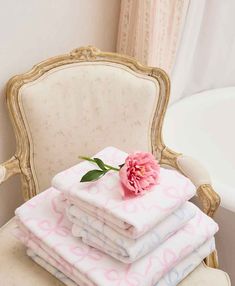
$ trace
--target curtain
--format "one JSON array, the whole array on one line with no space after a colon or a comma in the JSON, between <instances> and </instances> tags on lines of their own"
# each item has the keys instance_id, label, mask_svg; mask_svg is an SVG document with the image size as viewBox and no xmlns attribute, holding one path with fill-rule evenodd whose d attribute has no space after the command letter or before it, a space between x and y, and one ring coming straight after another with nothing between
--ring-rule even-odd
<instances>
[{"instance_id":1,"label":"curtain","mask_svg":"<svg viewBox=\"0 0 235 286\"><path fill-rule=\"evenodd\" d=\"M189 3L189 0L121 0L121 6L117 46L117 52L135 57L142 63L162 68L170 74L175 62L177 49L179 44L186 16Z\"/></svg>"},{"instance_id":2,"label":"curtain","mask_svg":"<svg viewBox=\"0 0 235 286\"><path fill-rule=\"evenodd\" d=\"M171 91L171 103L182 98L205 90L230 86L235 86L235 19L234 15L235 7L235 0L229 0L223 1L219 0L122 0L121 7L118 38L117 43L117 51L135 57L141 62L148 65L163 68L170 76L172 88Z\"/></svg>"},{"instance_id":3,"label":"curtain","mask_svg":"<svg viewBox=\"0 0 235 286\"><path fill-rule=\"evenodd\" d=\"M235 86L235 19L234 15L235 7L235 0L229 0L224 1L218 0L201 0L193 1L191 0L188 11L183 32L171 78L172 86L171 99L175 101L179 99L205 90L225 87L228 86Z\"/></svg>"}]
</instances>

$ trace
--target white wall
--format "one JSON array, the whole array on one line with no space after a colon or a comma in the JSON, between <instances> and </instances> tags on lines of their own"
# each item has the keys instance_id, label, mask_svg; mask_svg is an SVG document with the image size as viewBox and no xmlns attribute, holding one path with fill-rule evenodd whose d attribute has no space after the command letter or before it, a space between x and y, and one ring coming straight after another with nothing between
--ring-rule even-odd
<instances>
[{"instance_id":1,"label":"white wall","mask_svg":"<svg viewBox=\"0 0 235 286\"><path fill-rule=\"evenodd\" d=\"M0 162L6 160L14 153L15 145L14 137L9 119L7 115L4 99L4 87L8 79L16 74L22 73L28 70L35 64L54 55L65 53L77 47L92 44L105 51L115 51L119 13L120 0L19 0L0 0ZM0 186L0 226L12 216L14 210L22 201L20 190L20 183L19 179L12 179Z\"/></svg>"}]
</instances>

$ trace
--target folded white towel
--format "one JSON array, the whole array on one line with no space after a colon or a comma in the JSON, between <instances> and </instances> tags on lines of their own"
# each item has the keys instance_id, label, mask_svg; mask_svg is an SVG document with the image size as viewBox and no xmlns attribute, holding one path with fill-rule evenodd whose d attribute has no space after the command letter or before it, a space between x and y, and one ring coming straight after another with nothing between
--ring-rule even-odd
<instances>
[{"instance_id":1,"label":"folded white towel","mask_svg":"<svg viewBox=\"0 0 235 286\"><path fill-rule=\"evenodd\" d=\"M166 218L173 212L179 208L195 194L195 188L189 179L178 173L177 171L161 168L160 179L159 185L154 186L152 190L143 196L127 200L123 200L120 191L121 187L118 172L112 172L108 173L97 182L79 183L81 178L87 171L97 168L91 163L86 161L72 167L56 175L52 181L52 185L57 189L63 192L70 203L75 205L85 212L97 218L102 221L107 225L114 228L118 232L130 238L134 239L140 237ZM109 165L117 166L123 163L128 154L113 147L108 147L94 156L100 158Z\"/></svg>"},{"instance_id":2,"label":"folded white towel","mask_svg":"<svg viewBox=\"0 0 235 286\"><path fill-rule=\"evenodd\" d=\"M216 223L199 210L193 219L157 248L137 261L131 264L124 264L101 252L84 244L80 239L73 237L70 231L71 225L64 212L66 202L57 190L51 188L30 200L16 210L20 234L18 236L21 241L36 254L63 273L77 284L81 286L107 286L126 286L131 284L141 286L151 286L157 283L169 272L187 257L195 251L206 242L211 239L218 228ZM210 253L211 247L206 254Z\"/></svg>"},{"instance_id":3,"label":"folded white towel","mask_svg":"<svg viewBox=\"0 0 235 286\"><path fill-rule=\"evenodd\" d=\"M44 257L46 257L47 260L47 252L46 254L45 252L43 257L38 255L40 254L36 254L31 248L28 248L27 251L27 255L34 261L62 282L66 285L69 286L82 286L82 284L79 285L77 284L63 273L63 272L60 271L58 266L59 262L58 264L54 259L54 264L52 261L44 260Z\"/></svg>"},{"instance_id":4,"label":"folded white towel","mask_svg":"<svg viewBox=\"0 0 235 286\"><path fill-rule=\"evenodd\" d=\"M195 269L208 254L215 250L215 245L214 238L206 242L199 248L184 259L178 264L159 281L155 286L175 286L179 283L190 273ZM49 262L34 252L32 249L28 248L27 251L28 256L32 258L35 262L45 269L66 285L69 286L83 286L84 284L78 284L73 280L77 280L66 272L66 274L58 270L58 263L54 259ZM47 258L47 254L44 253L42 256ZM71 279L67 276L65 275L70 275ZM135 283L130 285L136 285ZM61 265L59 268L62 268Z\"/></svg>"},{"instance_id":5,"label":"folded white towel","mask_svg":"<svg viewBox=\"0 0 235 286\"><path fill-rule=\"evenodd\" d=\"M125 263L131 263L155 249L164 241L181 228L196 214L197 207L191 203L187 202L181 207L163 221L158 224L142 236L137 239L128 238L118 232L113 228L107 225L95 217L81 210L74 205L67 207L67 213L69 220L73 223L72 232L74 236L82 238L83 242L104 252Z\"/></svg>"}]
</instances>

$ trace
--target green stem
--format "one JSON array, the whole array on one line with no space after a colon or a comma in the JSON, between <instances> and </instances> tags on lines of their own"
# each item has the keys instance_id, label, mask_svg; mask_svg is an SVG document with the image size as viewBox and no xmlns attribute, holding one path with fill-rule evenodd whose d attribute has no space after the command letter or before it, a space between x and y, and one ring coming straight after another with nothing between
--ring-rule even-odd
<instances>
[{"instance_id":1,"label":"green stem","mask_svg":"<svg viewBox=\"0 0 235 286\"><path fill-rule=\"evenodd\" d=\"M79 156L79 158L84 160L96 163L95 160L91 159L93 158L83 156ZM111 170L118 171L121 169L105 164L104 165L104 166Z\"/></svg>"}]
</instances>

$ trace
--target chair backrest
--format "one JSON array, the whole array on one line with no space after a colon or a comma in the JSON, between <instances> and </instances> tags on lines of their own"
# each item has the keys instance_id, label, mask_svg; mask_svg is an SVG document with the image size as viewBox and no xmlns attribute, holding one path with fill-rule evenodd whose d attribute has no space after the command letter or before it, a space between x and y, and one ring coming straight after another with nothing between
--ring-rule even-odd
<instances>
[{"instance_id":1,"label":"chair backrest","mask_svg":"<svg viewBox=\"0 0 235 286\"><path fill-rule=\"evenodd\" d=\"M161 137L162 124L169 97L169 81L165 72L160 69L143 66L132 58L114 53L104 53L93 47L85 47L74 50L69 54L49 59L37 65L29 72L12 78L7 84L7 103L15 131L17 146L15 156L19 161L22 177L23 192L26 199L47 188L50 184L51 178L58 172L78 162L78 155L92 155L106 146L114 146L129 152L135 150L150 150L158 159L165 147Z\"/></svg>"}]
</instances>

